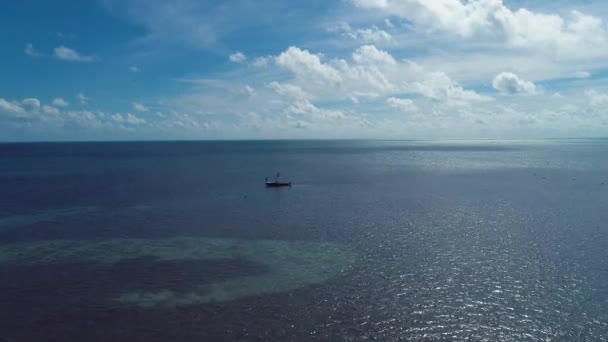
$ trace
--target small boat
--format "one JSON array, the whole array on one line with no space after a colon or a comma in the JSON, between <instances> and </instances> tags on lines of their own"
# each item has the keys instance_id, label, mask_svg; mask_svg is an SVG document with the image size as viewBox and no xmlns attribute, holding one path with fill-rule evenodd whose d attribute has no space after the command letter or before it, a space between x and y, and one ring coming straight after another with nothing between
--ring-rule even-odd
<instances>
[{"instance_id":1,"label":"small boat","mask_svg":"<svg viewBox=\"0 0 608 342\"><path fill-rule=\"evenodd\" d=\"M291 187L292 183L290 182L283 182L279 180L280 175L281 174L277 172L276 176L275 174L275 180L273 181L269 181L267 176L265 182L266 187Z\"/></svg>"},{"instance_id":2,"label":"small boat","mask_svg":"<svg viewBox=\"0 0 608 342\"><path fill-rule=\"evenodd\" d=\"M291 187L292 183L291 182L287 182L271 181L273 182L268 181L264 184L266 184L266 187Z\"/></svg>"}]
</instances>

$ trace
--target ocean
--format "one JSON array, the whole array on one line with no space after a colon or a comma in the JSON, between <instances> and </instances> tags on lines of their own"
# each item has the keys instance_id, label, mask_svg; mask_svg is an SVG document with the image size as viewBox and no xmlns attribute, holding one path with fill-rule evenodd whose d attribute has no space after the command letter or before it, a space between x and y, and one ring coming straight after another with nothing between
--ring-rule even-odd
<instances>
[{"instance_id":1,"label":"ocean","mask_svg":"<svg viewBox=\"0 0 608 342\"><path fill-rule=\"evenodd\" d=\"M59 143L0 144L0 341L370 341L608 341L608 139L572 139L533 141L283 141ZM265 188L264 179L277 173L294 184L289 188Z\"/></svg>"}]
</instances>

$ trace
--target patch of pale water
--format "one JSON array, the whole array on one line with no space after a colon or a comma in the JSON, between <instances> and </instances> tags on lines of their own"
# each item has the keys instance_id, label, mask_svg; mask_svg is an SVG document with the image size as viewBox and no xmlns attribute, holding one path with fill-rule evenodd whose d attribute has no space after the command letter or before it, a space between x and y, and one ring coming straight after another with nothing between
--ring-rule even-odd
<instances>
[{"instance_id":1,"label":"patch of pale water","mask_svg":"<svg viewBox=\"0 0 608 342\"><path fill-rule=\"evenodd\" d=\"M137 239L115 239L94 241L62 240L0 245L0 264L9 265L43 265L62 264L72 262L95 264L106 267L130 260L141 258L151 258L151 262L159 262L193 260L219 262L233 260L245 260L258 266L265 271L260 274L233 274L228 278L192 284L185 293L171 289L131 290L123 293L113 299L125 305L145 307L174 307L216 302L223 302L257 295L283 292L323 282L347 271L354 259L354 253L343 246L334 243L294 242L263 240L249 241L230 239L192 238L172 238L159 240ZM144 285L148 285L161 275L148 273L148 278L137 279Z\"/></svg>"}]
</instances>

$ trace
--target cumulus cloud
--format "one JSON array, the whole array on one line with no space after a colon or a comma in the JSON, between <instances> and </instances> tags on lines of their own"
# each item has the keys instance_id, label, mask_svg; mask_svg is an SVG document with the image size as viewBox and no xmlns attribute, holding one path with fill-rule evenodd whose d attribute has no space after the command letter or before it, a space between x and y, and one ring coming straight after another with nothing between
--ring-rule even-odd
<instances>
[{"instance_id":1,"label":"cumulus cloud","mask_svg":"<svg viewBox=\"0 0 608 342\"><path fill-rule=\"evenodd\" d=\"M42 112L46 114L59 114L60 110L52 106L46 105L42 105L41 108Z\"/></svg>"},{"instance_id":2,"label":"cumulus cloud","mask_svg":"<svg viewBox=\"0 0 608 342\"><path fill-rule=\"evenodd\" d=\"M458 103L463 104L471 102L489 101L492 98L479 94L474 91L465 89L455 81L451 79L443 72L433 72L425 80L414 83L414 87L418 93L432 100L444 101L452 103Z\"/></svg>"},{"instance_id":3,"label":"cumulus cloud","mask_svg":"<svg viewBox=\"0 0 608 342\"><path fill-rule=\"evenodd\" d=\"M589 100L590 104L595 107L608 108L608 94L598 92L595 90L589 90L585 92L585 94Z\"/></svg>"},{"instance_id":4,"label":"cumulus cloud","mask_svg":"<svg viewBox=\"0 0 608 342\"><path fill-rule=\"evenodd\" d=\"M302 100L310 97L310 95L303 91L301 87L289 83L283 84L278 82L274 81L270 83L267 86L278 94L282 96L294 99L298 99Z\"/></svg>"},{"instance_id":5,"label":"cumulus cloud","mask_svg":"<svg viewBox=\"0 0 608 342\"><path fill-rule=\"evenodd\" d=\"M62 98L54 98L52 104L56 107L65 107L69 106L69 103L65 100Z\"/></svg>"},{"instance_id":6,"label":"cumulus cloud","mask_svg":"<svg viewBox=\"0 0 608 342\"><path fill-rule=\"evenodd\" d=\"M442 72L430 72L410 61L398 61L388 52L373 45L364 45L352 51L351 60L341 59L334 59L323 62L319 56L295 47L291 47L276 57L277 65L293 72L296 77L289 82L271 82L267 86L280 95L296 99L319 99L323 101L342 101L347 100L355 104L359 104L361 98L368 98L393 97L404 94L414 94L421 95L436 102L443 102L453 105L461 105L473 102L488 101L493 99L473 91L466 89Z\"/></svg>"},{"instance_id":7,"label":"cumulus cloud","mask_svg":"<svg viewBox=\"0 0 608 342\"><path fill-rule=\"evenodd\" d=\"M363 41L376 43L392 41L393 37L386 30L382 30L375 26L367 29L358 29L356 32L356 37L360 37Z\"/></svg>"},{"instance_id":8,"label":"cumulus cloud","mask_svg":"<svg viewBox=\"0 0 608 342\"><path fill-rule=\"evenodd\" d=\"M271 60L272 62L272 57L266 56L261 56L254 59L251 64L256 67L264 67L268 65Z\"/></svg>"},{"instance_id":9,"label":"cumulus cloud","mask_svg":"<svg viewBox=\"0 0 608 342\"><path fill-rule=\"evenodd\" d=\"M130 113L129 113L124 120L126 122L133 125L142 125L146 124L146 120L142 118L140 118Z\"/></svg>"},{"instance_id":10,"label":"cumulus cloud","mask_svg":"<svg viewBox=\"0 0 608 342\"><path fill-rule=\"evenodd\" d=\"M248 85L245 85L243 92L249 96L253 96L256 93L254 88Z\"/></svg>"},{"instance_id":11,"label":"cumulus cloud","mask_svg":"<svg viewBox=\"0 0 608 342\"><path fill-rule=\"evenodd\" d=\"M338 83L342 80L337 70L336 70L331 66L323 63L318 55L312 54L308 51L292 46L278 56L276 58L276 63L280 66L292 72L298 76L304 78L312 78L332 83Z\"/></svg>"},{"instance_id":12,"label":"cumulus cloud","mask_svg":"<svg viewBox=\"0 0 608 342\"><path fill-rule=\"evenodd\" d=\"M396 65L397 63L391 54L385 51L379 49L372 45L366 45L359 48L353 53L352 57L355 62L359 64L382 65Z\"/></svg>"},{"instance_id":13,"label":"cumulus cloud","mask_svg":"<svg viewBox=\"0 0 608 342\"><path fill-rule=\"evenodd\" d=\"M399 64L388 52L379 49L372 45L365 45L352 52L352 63L342 59L334 62L341 78L345 80L341 85L341 89L348 92L347 97L378 97L384 94L389 94L398 92L400 87L397 83L404 83L410 75L410 65L406 64Z\"/></svg>"},{"instance_id":14,"label":"cumulus cloud","mask_svg":"<svg viewBox=\"0 0 608 342\"><path fill-rule=\"evenodd\" d=\"M61 112L59 109L49 105L42 105L40 101L36 98L26 98L19 101L12 101L10 102L0 98L0 122L4 116L4 118L14 122L27 123L28 127L32 124L43 122L53 122L56 127L66 127L70 125L74 125L77 118L73 113L67 112Z\"/></svg>"},{"instance_id":15,"label":"cumulus cloud","mask_svg":"<svg viewBox=\"0 0 608 342\"><path fill-rule=\"evenodd\" d=\"M229 60L234 63L238 63L241 64L247 62L247 58L243 53L239 51L240 52L236 52L229 56Z\"/></svg>"},{"instance_id":16,"label":"cumulus cloud","mask_svg":"<svg viewBox=\"0 0 608 342\"><path fill-rule=\"evenodd\" d=\"M55 57L61 60L67 61L80 62L93 62L97 59L92 56L88 56L82 55L75 50L64 46L59 46L54 49Z\"/></svg>"},{"instance_id":17,"label":"cumulus cloud","mask_svg":"<svg viewBox=\"0 0 608 342\"><path fill-rule=\"evenodd\" d=\"M392 35L388 32L377 27L378 26L373 26L369 28L361 29L353 29L349 24L345 23L341 23L336 27L329 30L334 31L340 32L344 36L348 37L354 40L362 41L368 43L384 43L391 42L393 39Z\"/></svg>"},{"instance_id":18,"label":"cumulus cloud","mask_svg":"<svg viewBox=\"0 0 608 342\"><path fill-rule=\"evenodd\" d=\"M120 123L124 122L125 119L124 119L123 115L119 113L114 113L116 114L111 115L111 119L115 121L116 122Z\"/></svg>"},{"instance_id":19,"label":"cumulus cloud","mask_svg":"<svg viewBox=\"0 0 608 342\"><path fill-rule=\"evenodd\" d=\"M137 102L133 102L132 105L134 110L135 110L139 112L145 112L149 111L149 108L142 104Z\"/></svg>"},{"instance_id":20,"label":"cumulus cloud","mask_svg":"<svg viewBox=\"0 0 608 342\"><path fill-rule=\"evenodd\" d=\"M4 118L12 121L21 122L26 122L30 124L37 121L42 121L48 118L48 115L57 115L61 114L60 110L49 105L42 105L39 99L35 98L26 98L19 101L10 101L0 98L0 122ZM69 120L64 114L64 117L52 117L56 120L62 121Z\"/></svg>"},{"instance_id":21,"label":"cumulus cloud","mask_svg":"<svg viewBox=\"0 0 608 342\"><path fill-rule=\"evenodd\" d=\"M502 72L495 77L492 83L493 87L498 91L503 94L526 94L524 95L536 94L539 92L535 84L529 81L524 80L519 77L515 74L508 72Z\"/></svg>"},{"instance_id":22,"label":"cumulus cloud","mask_svg":"<svg viewBox=\"0 0 608 342\"><path fill-rule=\"evenodd\" d=\"M341 119L345 117L344 113L338 110L334 110L322 109L317 107L313 104L307 100L299 100L290 106L286 111L287 113L292 114L300 115L306 117L311 120L316 121L333 121Z\"/></svg>"},{"instance_id":23,"label":"cumulus cloud","mask_svg":"<svg viewBox=\"0 0 608 342\"><path fill-rule=\"evenodd\" d=\"M409 113L416 112L418 111L418 107L415 104L411 99L405 99L393 97L389 97L386 101L389 106L403 112Z\"/></svg>"},{"instance_id":24,"label":"cumulus cloud","mask_svg":"<svg viewBox=\"0 0 608 342\"><path fill-rule=\"evenodd\" d=\"M89 111L84 110L82 111L69 111L65 113L65 117L63 122L61 125L64 127L75 129L91 129L100 127L102 124L99 120L95 114Z\"/></svg>"},{"instance_id":25,"label":"cumulus cloud","mask_svg":"<svg viewBox=\"0 0 608 342\"><path fill-rule=\"evenodd\" d=\"M109 119L119 124L126 124L134 126L139 126L148 124L146 120L130 113L128 113L124 115L120 113L114 113L116 114L109 115Z\"/></svg>"},{"instance_id":26,"label":"cumulus cloud","mask_svg":"<svg viewBox=\"0 0 608 342\"><path fill-rule=\"evenodd\" d=\"M25 98L27 99L23 99L21 102L23 106L26 110L34 110L40 108L41 104L39 100L35 98Z\"/></svg>"},{"instance_id":27,"label":"cumulus cloud","mask_svg":"<svg viewBox=\"0 0 608 342\"><path fill-rule=\"evenodd\" d=\"M116 113L110 116L110 118L114 121L118 123L124 123L132 125L143 125L147 123L145 119L141 118L138 117L130 113L123 115L120 113Z\"/></svg>"},{"instance_id":28,"label":"cumulus cloud","mask_svg":"<svg viewBox=\"0 0 608 342\"><path fill-rule=\"evenodd\" d=\"M4 112L13 113L20 113L24 112L24 109L19 105L8 101L2 98L0 98L0 111Z\"/></svg>"},{"instance_id":29,"label":"cumulus cloud","mask_svg":"<svg viewBox=\"0 0 608 342\"><path fill-rule=\"evenodd\" d=\"M608 54L608 32L605 24L600 18L575 11L570 12L568 16L538 13L522 8L514 11L507 7L502 0L481 0L473 1L451 0L351 0L356 6L367 9L375 9L387 14L405 18L424 28L456 35L465 38L484 38L492 40L499 40L511 48L521 48L537 50L554 54L563 58L583 58Z\"/></svg>"},{"instance_id":30,"label":"cumulus cloud","mask_svg":"<svg viewBox=\"0 0 608 342\"><path fill-rule=\"evenodd\" d=\"M139 126L149 125L145 119L129 113L125 115L119 113L111 114L107 114L101 111L77 110L68 111L49 105L43 104L36 98L28 98L10 101L0 98L0 122L8 120L8 122L27 125L23 127L34 127L37 125L42 128L47 128L89 130L102 128L106 130L120 129L121 130L132 130Z\"/></svg>"}]
</instances>

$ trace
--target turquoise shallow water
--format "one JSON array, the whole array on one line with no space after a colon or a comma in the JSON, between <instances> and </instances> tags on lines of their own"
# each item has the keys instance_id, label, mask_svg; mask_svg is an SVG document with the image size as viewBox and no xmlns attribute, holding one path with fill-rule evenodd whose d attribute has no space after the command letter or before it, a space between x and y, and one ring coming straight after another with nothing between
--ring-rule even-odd
<instances>
[{"instance_id":1,"label":"turquoise shallow water","mask_svg":"<svg viewBox=\"0 0 608 342\"><path fill-rule=\"evenodd\" d=\"M319 141L47 144L0 145L0 307L0 341L90 341L311 340L346 340L603 341L608 335L608 233L608 143L604 140L556 140L548 141ZM262 180L278 170L295 185L289 189L265 189Z\"/></svg>"}]
</instances>

